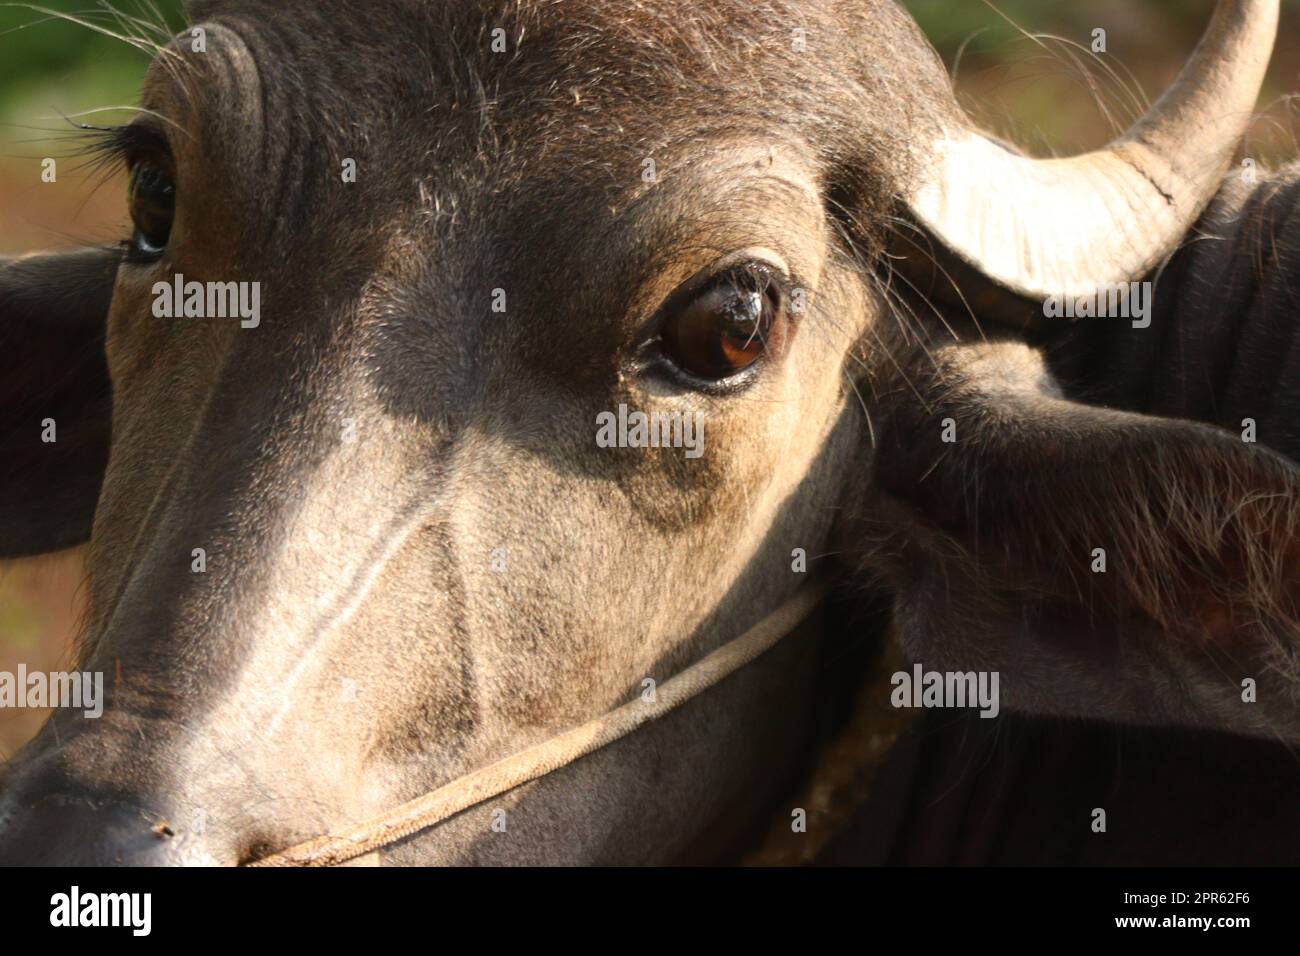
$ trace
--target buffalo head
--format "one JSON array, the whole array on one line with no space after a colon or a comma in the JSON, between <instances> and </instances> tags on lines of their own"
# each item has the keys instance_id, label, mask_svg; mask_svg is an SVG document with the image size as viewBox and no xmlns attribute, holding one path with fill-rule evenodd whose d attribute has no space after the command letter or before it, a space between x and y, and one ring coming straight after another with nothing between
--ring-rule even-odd
<instances>
[{"instance_id":1,"label":"buffalo head","mask_svg":"<svg viewBox=\"0 0 1300 956\"><path fill-rule=\"evenodd\" d=\"M61 711L6 771L0 802L0 858L11 861L238 862L365 817L630 700L780 605L811 575L837 578L846 594L883 582L905 647L933 663L996 667L1013 706L1134 719L1232 723L1223 691L1188 690L1197 652L1174 608L1195 607L1225 654L1235 638L1273 648L1290 613L1283 557L1295 554L1296 468L1279 454L1254 451L1208 426L1080 405L1047 364L1034 302L1144 278L1177 248L1217 191L1253 107L1275 32L1277 0L1224 0L1188 68L1149 114L1110 147L1075 159L1029 159L971 128L931 47L894 3L468 2L195 2L191 28L158 50L134 121L103 136L130 168L134 233L121 247L15 259L0 269L4 459L0 466L0 553L31 554L89 540L89 610L80 667L109 675L109 705L97 721ZM727 844L751 827L803 760L827 683L815 626L662 723L387 852L391 862L654 861ZM1087 575L1094 548L1112 549L1105 588Z\"/></svg>"}]
</instances>

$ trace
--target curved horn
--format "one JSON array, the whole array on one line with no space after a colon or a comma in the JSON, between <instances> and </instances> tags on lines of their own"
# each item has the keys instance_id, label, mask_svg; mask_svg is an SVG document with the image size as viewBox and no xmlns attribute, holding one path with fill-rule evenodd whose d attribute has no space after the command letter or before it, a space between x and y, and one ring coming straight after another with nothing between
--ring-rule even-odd
<instances>
[{"instance_id":1,"label":"curved horn","mask_svg":"<svg viewBox=\"0 0 1300 956\"><path fill-rule=\"evenodd\" d=\"M1102 150L1067 159L1035 159L1017 155L968 127L946 131L919 162L922 176L906 202L919 223L959 260L1002 287L1026 298L1088 296L1100 287L1139 279L1173 251L1216 193L1249 122L1271 54L1278 21L1279 0L1220 0L1204 38L1172 87L1129 132Z\"/></svg>"}]
</instances>

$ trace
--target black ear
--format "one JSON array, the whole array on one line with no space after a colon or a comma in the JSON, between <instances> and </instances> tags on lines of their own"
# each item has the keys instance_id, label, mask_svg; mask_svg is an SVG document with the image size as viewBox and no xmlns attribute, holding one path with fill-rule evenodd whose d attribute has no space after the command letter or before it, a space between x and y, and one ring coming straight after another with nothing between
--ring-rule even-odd
<instances>
[{"instance_id":1,"label":"black ear","mask_svg":"<svg viewBox=\"0 0 1300 956\"><path fill-rule=\"evenodd\" d=\"M1289 459L1227 431L1193 422L1151 417L1073 403L1062 398L1038 353L1020 344L986 344L943 348L913 370L911 387L886 400L873 471L873 502L867 519L873 567L881 570L897 595L897 629L910 656L934 670L998 670L1003 705L1036 712L1152 723L1183 723L1300 739L1300 468Z\"/></svg>"},{"instance_id":2,"label":"black ear","mask_svg":"<svg viewBox=\"0 0 1300 956\"><path fill-rule=\"evenodd\" d=\"M108 453L111 418L111 395L104 348L106 322L121 250L95 249L0 260L0 558L35 554L70 546L88 540Z\"/></svg>"}]
</instances>

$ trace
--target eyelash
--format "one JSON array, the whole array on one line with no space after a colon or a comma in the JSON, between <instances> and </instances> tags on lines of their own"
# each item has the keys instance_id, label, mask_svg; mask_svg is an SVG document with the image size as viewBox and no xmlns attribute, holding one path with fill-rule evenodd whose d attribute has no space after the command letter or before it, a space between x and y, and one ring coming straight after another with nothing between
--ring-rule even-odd
<instances>
[{"instance_id":1,"label":"eyelash","mask_svg":"<svg viewBox=\"0 0 1300 956\"><path fill-rule=\"evenodd\" d=\"M150 127L137 123L107 126L98 126L75 122L82 144L73 152L73 157L82 157L92 173L98 173L101 179L96 188L117 174L129 171L139 159L150 154L170 156L170 150L166 139ZM134 232L115 243L122 248L125 261L131 261L136 248Z\"/></svg>"},{"instance_id":2,"label":"eyelash","mask_svg":"<svg viewBox=\"0 0 1300 956\"><path fill-rule=\"evenodd\" d=\"M73 155L85 158L92 171L99 172L107 178L129 166L138 156L152 152L169 152L166 140L159 134L147 126L136 123L102 127L76 123L82 143Z\"/></svg>"}]
</instances>

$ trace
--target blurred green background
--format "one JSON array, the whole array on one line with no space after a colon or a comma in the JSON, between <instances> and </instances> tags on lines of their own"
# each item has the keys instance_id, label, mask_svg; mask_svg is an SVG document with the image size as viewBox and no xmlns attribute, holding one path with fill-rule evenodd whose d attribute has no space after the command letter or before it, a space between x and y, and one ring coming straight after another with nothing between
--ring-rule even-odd
<instances>
[{"instance_id":1,"label":"blurred green background","mask_svg":"<svg viewBox=\"0 0 1300 956\"><path fill-rule=\"evenodd\" d=\"M57 129L61 122L57 113L72 113L114 105L133 105L148 58L143 52L97 29L130 36L157 32L164 24L172 34L184 24L181 0L117 0L111 5L95 0L45 0L28 4L0 1L0 122L6 124L0 140L11 146L31 132L12 128L12 124ZM82 25L61 19L60 15L80 19Z\"/></svg>"},{"instance_id":2,"label":"blurred green background","mask_svg":"<svg viewBox=\"0 0 1300 956\"><path fill-rule=\"evenodd\" d=\"M903 0L947 61L967 109L987 128L1039 153L1067 153L1099 145L1127 123L1174 78L1197 41L1214 0L998 0L995 6L980 0ZM136 36L155 31L159 39L184 25L178 0L57 0L27 5L0 2L0 254L121 239L126 231L123 181L76 171L76 161L59 161L57 183L41 183L41 158L70 156L77 143L63 114L101 123L123 123L130 112L86 114L90 111L135 103L148 55L93 28ZM50 670L68 661L81 610L80 551L0 565L0 670L13 670L20 660L32 669ZM1300 67L1300 0L1284 0L1284 15L1272 69L1262 97L1263 114L1250 133L1246 151L1264 162L1278 162L1297 155L1295 94ZM0 713L0 760L38 728L44 714L3 709ZM1106 54L1095 59L1089 50L1097 27L1106 30ZM57 18L55 11L86 21L80 25ZM354 0L358 15L363 16L370 0Z\"/></svg>"}]
</instances>

